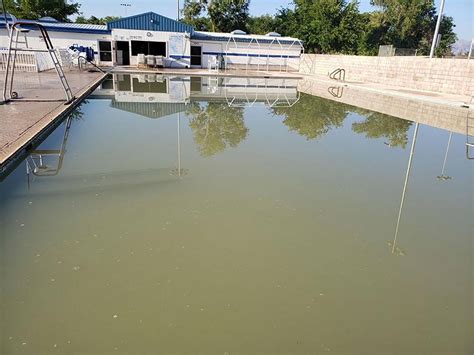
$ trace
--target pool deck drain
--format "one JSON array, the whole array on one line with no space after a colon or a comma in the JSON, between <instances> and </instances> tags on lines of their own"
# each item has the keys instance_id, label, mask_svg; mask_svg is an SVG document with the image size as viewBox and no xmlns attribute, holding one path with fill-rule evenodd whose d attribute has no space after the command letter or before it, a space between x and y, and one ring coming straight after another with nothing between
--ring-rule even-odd
<instances>
[{"instance_id":1,"label":"pool deck drain","mask_svg":"<svg viewBox=\"0 0 474 355\"><path fill-rule=\"evenodd\" d=\"M85 96L89 94L104 77L105 73L97 72L90 73L88 72L66 71L66 76L72 91L76 98L73 103L66 105L62 101L50 102L34 102L14 101L0 106L0 172L13 160L17 154L25 149L33 141L75 107ZM23 99L63 99L65 95L55 72L50 71L39 73L29 73L21 72L15 73L15 89ZM3 73L1 73L0 84L3 88Z\"/></svg>"}]
</instances>

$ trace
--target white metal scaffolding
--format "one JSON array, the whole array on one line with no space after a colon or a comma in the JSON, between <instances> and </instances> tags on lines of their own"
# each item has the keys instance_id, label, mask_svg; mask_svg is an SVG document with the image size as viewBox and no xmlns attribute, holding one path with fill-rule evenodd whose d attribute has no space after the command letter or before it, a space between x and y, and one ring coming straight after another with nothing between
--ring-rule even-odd
<instances>
[{"instance_id":1,"label":"white metal scaffolding","mask_svg":"<svg viewBox=\"0 0 474 355\"><path fill-rule=\"evenodd\" d=\"M300 99L300 93L294 85L294 79L289 80L284 78L280 79L274 79L264 78L262 83L258 83L252 78L247 78L240 95L236 94L229 95L231 86L229 86L228 78L224 78L223 83L224 93L226 101L229 107L248 107L253 105L258 102L262 102L269 107L273 108L280 107L291 107L297 103ZM289 89L294 89L294 93L289 94ZM270 87L276 89L275 91L269 92Z\"/></svg>"},{"instance_id":2,"label":"white metal scaffolding","mask_svg":"<svg viewBox=\"0 0 474 355\"><path fill-rule=\"evenodd\" d=\"M278 37L261 38L257 37L245 38L231 33L224 50L224 70L237 69L241 69L257 71L268 71L277 67L279 72L287 72L291 70L299 71L301 53L304 53L304 47L302 43L299 39L282 39ZM232 55L243 59L235 60L231 60ZM296 62L292 67L291 63L292 59ZM296 59L294 53L298 53Z\"/></svg>"}]
</instances>

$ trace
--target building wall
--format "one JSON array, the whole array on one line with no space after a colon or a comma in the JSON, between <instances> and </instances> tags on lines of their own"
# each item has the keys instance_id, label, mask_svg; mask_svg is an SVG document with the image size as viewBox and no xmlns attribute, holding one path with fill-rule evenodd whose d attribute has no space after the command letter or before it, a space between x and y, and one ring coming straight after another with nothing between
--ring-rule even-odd
<instances>
[{"instance_id":1,"label":"building wall","mask_svg":"<svg viewBox=\"0 0 474 355\"><path fill-rule=\"evenodd\" d=\"M165 64L168 67L190 67L190 42L189 35L184 33L174 32L143 31L141 30L113 29L112 32L112 39L115 41L130 41L134 40L138 41L159 42L167 42L167 57L169 58ZM130 55L130 60L130 65L138 65L138 57ZM131 55L131 47L130 49L130 53Z\"/></svg>"},{"instance_id":2,"label":"building wall","mask_svg":"<svg viewBox=\"0 0 474 355\"><path fill-rule=\"evenodd\" d=\"M111 36L107 34L94 34L84 33L66 32L48 31L52 43L55 48L67 48L75 44L93 48L96 53L98 53L98 40L111 40ZM28 45L29 47L35 49L45 49L45 45L43 39L39 37L39 31L32 31L27 35ZM3 28L0 31L0 49L8 49L9 40L7 30ZM113 63L107 62L100 63L98 55L97 54L95 59L97 64L106 65L110 65Z\"/></svg>"},{"instance_id":3,"label":"building wall","mask_svg":"<svg viewBox=\"0 0 474 355\"><path fill-rule=\"evenodd\" d=\"M346 72L346 81L376 83L410 89L431 91L469 96L474 95L474 60L460 59L449 59L418 57L378 57L360 56L303 54L299 71L303 73L327 78L329 73L338 68L344 68Z\"/></svg>"},{"instance_id":4,"label":"building wall","mask_svg":"<svg viewBox=\"0 0 474 355\"><path fill-rule=\"evenodd\" d=\"M255 69L257 68L264 69L268 66L268 70L284 70L287 65L294 70L298 70L300 51L300 47L295 44L291 49L289 45L281 46L275 45L269 48L268 44L263 44L259 45L255 43L250 44L237 42L237 44L232 42L227 45L227 41L210 41L191 39L191 46L202 46L202 68L208 68L209 58L220 54L224 54L229 67L246 67L248 62L249 69Z\"/></svg>"}]
</instances>

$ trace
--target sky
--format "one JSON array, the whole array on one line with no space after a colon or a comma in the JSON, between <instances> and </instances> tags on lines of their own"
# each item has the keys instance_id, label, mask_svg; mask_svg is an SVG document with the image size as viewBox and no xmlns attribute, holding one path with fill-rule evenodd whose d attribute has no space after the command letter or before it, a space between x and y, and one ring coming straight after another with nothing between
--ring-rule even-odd
<instances>
[{"instance_id":1,"label":"sky","mask_svg":"<svg viewBox=\"0 0 474 355\"><path fill-rule=\"evenodd\" d=\"M88 17L93 15L97 17L104 17L109 15L116 16L123 16L152 11L171 18L176 18L178 0L74 0L81 3L81 10L84 16ZM474 0L445 0L445 14L454 18L454 22L456 25L455 31L460 39L468 40L474 37ZM291 6L291 0L251 0L250 5L250 15L275 14L278 8ZM360 0L360 7L361 11L372 11L370 0ZM131 4L131 6L124 7L119 4ZM436 0L436 5L439 6L441 0ZM179 0L181 7L185 0Z\"/></svg>"}]
</instances>

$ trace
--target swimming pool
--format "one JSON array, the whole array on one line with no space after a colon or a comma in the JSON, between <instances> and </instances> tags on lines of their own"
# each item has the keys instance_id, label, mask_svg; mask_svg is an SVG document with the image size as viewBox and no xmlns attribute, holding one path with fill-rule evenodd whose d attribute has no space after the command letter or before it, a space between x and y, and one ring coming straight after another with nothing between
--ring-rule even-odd
<instances>
[{"instance_id":1,"label":"swimming pool","mask_svg":"<svg viewBox=\"0 0 474 355\"><path fill-rule=\"evenodd\" d=\"M300 92L297 80L115 75L111 77L0 183L1 300L0 345L1 354L320 354L469 354L473 346L472 243L473 164L466 159L465 136Z\"/></svg>"}]
</instances>

